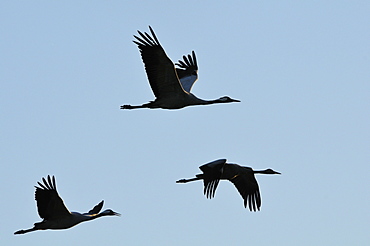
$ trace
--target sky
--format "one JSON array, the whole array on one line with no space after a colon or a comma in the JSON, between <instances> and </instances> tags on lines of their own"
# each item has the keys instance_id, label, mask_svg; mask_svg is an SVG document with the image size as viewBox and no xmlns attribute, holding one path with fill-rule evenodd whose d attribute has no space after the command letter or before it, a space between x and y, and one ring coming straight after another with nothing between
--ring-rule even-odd
<instances>
[{"instance_id":1,"label":"sky","mask_svg":"<svg viewBox=\"0 0 370 246\"><path fill-rule=\"evenodd\" d=\"M369 186L370 158L370 60L370 1L188 1L1 1L0 6L0 81L1 118L0 125L1 201L0 245L31 246L46 242L58 245L188 245L337 245L366 245L370 240ZM236 103L189 107L178 110L120 110L120 104L140 105L155 98L150 89L138 49L132 41L137 30L148 31L148 25L152 26L167 54L174 63L193 50L198 54L199 78L191 91L202 99L214 99L227 95L242 102ZM16 230L31 228L39 220L34 197L34 185L48 174L55 175L60 196L71 211L86 212L104 199L104 209L110 208L120 213L122 217L105 217L62 231L39 231L21 235L12 235ZM176 185L175 180L192 177L199 172L198 166L220 158L259 170L271 167L283 175L258 175L262 201L261 212L252 212L244 208L242 199L233 184L221 180L214 199L204 198L202 181Z\"/></svg>"}]
</instances>

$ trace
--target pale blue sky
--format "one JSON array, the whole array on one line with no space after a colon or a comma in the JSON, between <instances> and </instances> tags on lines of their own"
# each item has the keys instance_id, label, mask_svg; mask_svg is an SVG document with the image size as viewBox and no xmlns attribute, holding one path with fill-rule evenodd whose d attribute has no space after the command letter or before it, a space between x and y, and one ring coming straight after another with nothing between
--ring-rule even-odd
<instances>
[{"instance_id":1,"label":"pale blue sky","mask_svg":"<svg viewBox=\"0 0 370 246\"><path fill-rule=\"evenodd\" d=\"M369 1L219 1L191 1L4 1L0 2L0 72L1 84L0 88L1 110L0 161L2 165L0 189L2 195L0 233L0 245L104 245L255 245L366 245L370 240L369 228L370 100L370 65ZM143 104L153 99L137 47L132 42L136 30L148 31L148 25L152 26L169 57L174 61L195 49L199 67L199 79L192 92L203 99L213 99L226 95L240 99L241 103L193 107L174 111L149 109L126 111L118 109L121 104ZM122 213L122 217L104 218L81 224L66 231L42 231L14 236L13 231L29 228L40 219L37 214L33 186L48 173L56 176L59 193L70 210L86 212L103 199L106 207ZM227 158L229 162L260 169L273 168L283 175L258 175L262 198L261 212L253 213L244 208L242 199L231 183L222 181L213 200L204 198L202 182L175 184L176 179L193 177L199 171L198 166L219 158Z\"/></svg>"}]
</instances>

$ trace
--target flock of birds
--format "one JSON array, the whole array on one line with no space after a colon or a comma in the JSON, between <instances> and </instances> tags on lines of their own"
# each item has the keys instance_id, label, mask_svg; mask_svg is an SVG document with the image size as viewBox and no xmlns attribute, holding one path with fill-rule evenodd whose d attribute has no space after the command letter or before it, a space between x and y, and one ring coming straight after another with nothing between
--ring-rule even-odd
<instances>
[{"instance_id":1,"label":"flock of birds","mask_svg":"<svg viewBox=\"0 0 370 246\"><path fill-rule=\"evenodd\" d=\"M226 96L213 100L204 100L197 97L190 92L193 85L196 81L198 77L197 73L198 69L196 57L194 51L187 56L183 56L183 61L179 60L179 63L174 64L166 54L164 50L151 27L149 26L151 35L138 31L140 37L133 35L137 39L133 42L138 45L150 85L155 96L155 100L138 106L126 105L121 106L121 109L153 108L172 109L178 109L189 106L198 105L205 105L219 103L241 102ZM120 216L120 214L110 209L100 212L103 206L104 200L86 213L70 212L57 192L55 177L48 175L46 179L42 177L42 183L38 182L39 187L36 185L35 198L37 205L39 215L44 221L35 223L33 227L29 229L16 231L14 234L24 234L33 231L51 229L65 229L70 228L82 222L88 221L105 216ZM203 172L190 179L180 179L175 183L185 183L203 179L204 189L204 193L207 198L213 198L220 180L228 180L234 184L244 201L244 207L248 206L250 211L260 210L261 202L261 198L258 184L254 174L281 174L271 169L258 171L236 164L227 163L225 159L219 159L203 165L198 168Z\"/></svg>"}]
</instances>

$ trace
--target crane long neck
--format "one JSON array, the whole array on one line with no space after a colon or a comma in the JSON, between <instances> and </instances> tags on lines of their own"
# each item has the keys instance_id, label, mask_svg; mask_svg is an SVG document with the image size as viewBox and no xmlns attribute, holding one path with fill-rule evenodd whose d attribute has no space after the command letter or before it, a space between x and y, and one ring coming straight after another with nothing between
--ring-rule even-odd
<instances>
[{"instance_id":1,"label":"crane long neck","mask_svg":"<svg viewBox=\"0 0 370 246\"><path fill-rule=\"evenodd\" d=\"M220 99L211 100L207 100L199 99L198 97L198 101L199 100L197 105L207 105L217 103L222 103L218 100Z\"/></svg>"},{"instance_id":2,"label":"crane long neck","mask_svg":"<svg viewBox=\"0 0 370 246\"><path fill-rule=\"evenodd\" d=\"M92 220L103 216L107 214L100 213L96 214L81 214L77 212L72 212L72 213L74 216L76 222L80 223L80 222Z\"/></svg>"},{"instance_id":3,"label":"crane long neck","mask_svg":"<svg viewBox=\"0 0 370 246\"><path fill-rule=\"evenodd\" d=\"M90 217L89 220L91 220L105 216L109 215L108 214L101 212L103 213L100 213L89 216Z\"/></svg>"},{"instance_id":4,"label":"crane long neck","mask_svg":"<svg viewBox=\"0 0 370 246\"><path fill-rule=\"evenodd\" d=\"M92 215L90 219L91 220L104 216L106 215L101 213L100 213L98 214Z\"/></svg>"},{"instance_id":5,"label":"crane long neck","mask_svg":"<svg viewBox=\"0 0 370 246\"><path fill-rule=\"evenodd\" d=\"M194 94L190 93L188 94L190 101L189 99L190 105L205 105L217 103L221 102L218 100L220 99L211 100L207 100L201 99L197 97Z\"/></svg>"}]
</instances>

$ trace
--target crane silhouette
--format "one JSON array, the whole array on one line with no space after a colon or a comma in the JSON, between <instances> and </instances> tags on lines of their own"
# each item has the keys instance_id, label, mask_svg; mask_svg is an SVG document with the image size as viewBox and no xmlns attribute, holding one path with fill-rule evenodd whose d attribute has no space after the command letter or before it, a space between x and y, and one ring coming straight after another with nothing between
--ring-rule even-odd
<instances>
[{"instance_id":1,"label":"crane silhouette","mask_svg":"<svg viewBox=\"0 0 370 246\"><path fill-rule=\"evenodd\" d=\"M192 51L192 55L183 56L183 61L179 60L179 63L174 64L166 54L158 40L152 28L149 26L150 31L152 36L145 32L143 33L138 31L140 37L133 35L137 39L132 42L138 45L151 88L155 96L155 100L145 104L137 106L127 105L122 105L120 109L127 109L148 108L152 109L156 108L169 109L179 109L187 106L198 105L205 105L219 103L241 102L240 101L226 96L213 100L204 100L197 97L190 92L193 85L198 77L197 73L198 69L196 57L194 51ZM176 64L179 68L175 68Z\"/></svg>"},{"instance_id":2,"label":"crane silhouette","mask_svg":"<svg viewBox=\"0 0 370 246\"><path fill-rule=\"evenodd\" d=\"M43 183L38 182L39 187L35 186L36 190L35 194L35 198L37 202L38 211L39 215L44 220L41 222L34 223L34 227L26 230L20 230L15 232L14 234L22 234L38 230L55 229L65 229L70 228L82 222L92 220L104 216L114 216L112 215L120 216L120 214L108 209L100 213L99 213L103 206L104 201L102 201L87 213L70 212L65 206L63 201L59 195L56 189L56 184L54 176L51 178L48 174L47 180L42 177Z\"/></svg>"},{"instance_id":3,"label":"crane silhouette","mask_svg":"<svg viewBox=\"0 0 370 246\"><path fill-rule=\"evenodd\" d=\"M195 178L187 179L181 179L175 182L178 183L185 183L198 180L203 180L204 186L204 193L207 198L213 198L218 185L220 180L228 180L233 183L244 200L244 207L249 206L249 210L252 211L260 210L261 202L261 198L258 184L255 178L254 174L281 174L273 170L269 169L258 171L251 169L253 168L241 166L237 164L232 164L226 163L227 159L219 159L203 165L199 167L203 174L197 174Z\"/></svg>"}]
</instances>

